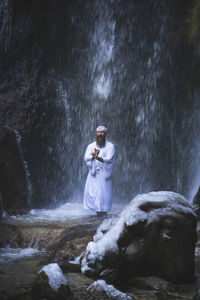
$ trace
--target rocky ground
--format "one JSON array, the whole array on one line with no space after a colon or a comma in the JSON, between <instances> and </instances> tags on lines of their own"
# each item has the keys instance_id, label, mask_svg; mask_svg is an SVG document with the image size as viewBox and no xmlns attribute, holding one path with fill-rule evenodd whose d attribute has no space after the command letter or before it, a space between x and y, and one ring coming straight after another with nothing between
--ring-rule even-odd
<instances>
[{"instance_id":1,"label":"rocky ground","mask_svg":"<svg viewBox=\"0 0 200 300\"><path fill-rule=\"evenodd\" d=\"M28 258L19 259L9 263L0 263L0 299L5 300L17 299L22 300L33 300L32 287L38 272L43 266L53 262L58 263L69 282L70 294L66 299L78 300L113 299L102 292L87 290L88 286L94 281L87 277L80 272L80 266L68 263L84 251L87 244L92 238L101 220L92 217L67 222L60 224L8 224L2 223L0 228L0 247L10 246L15 248L36 247L47 251L34 255ZM151 276L152 277L136 277L130 279L123 291L129 295L132 299L143 300L163 300L167 299L186 300L193 300L199 297L195 298L196 290L195 283L186 285L176 285L160 278ZM198 239L195 256L196 278L198 278L200 271L200 222L198 225Z\"/></svg>"}]
</instances>

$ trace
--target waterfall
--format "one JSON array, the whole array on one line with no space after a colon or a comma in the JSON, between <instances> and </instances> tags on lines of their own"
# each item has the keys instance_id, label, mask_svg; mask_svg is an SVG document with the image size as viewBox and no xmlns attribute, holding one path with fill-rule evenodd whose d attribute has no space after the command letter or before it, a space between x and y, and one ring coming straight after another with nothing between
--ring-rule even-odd
<instances>
[{"instance_id":1,"label":"waterfall","mask_svg":"<svg viewBox=\"0 0 200 300\"><path fill-rule=\"evenodd\" d=\"M182 121L181 116L186 101L187 87L187 76L179 77L179 67L186 71L187 67L184 61L187 51L181 54L182 44L177 44L174 49L174 39L180 25L183 21L182 17L174 15L173 10L179 5L178 1L173 5L168 5L165 1L143 2L133 2L127 1L125 5L122 1L96 1L86 3L82 11L88 16L80 20L82 37L84 35L86 48L79 44L79 57L77 69L77 91L73 97L78 97L79 101L74 109L78 111L76 124L74 119L71 124L77 133L80 127L81 135L79 141L79 147L76 153L77 160L72 162L72 169L77 170L76 177L74 183L79 185L80 197L86 175L86 169L83 165L83 156L87 145L95 139L95 129L98 125L103 124L108 127L108 137L116 146L116 158L113 173L113 180L114 200L119 201L128 201L136 194L156 190L171 190L184 193L187 198L189 191L184 189L186 179L180 171L181 160L182 142L178 135L184 135L178 129ZM73 20L78 20L78 16L73 16ZM177 62L177 52L181 58Z\"/></svg>"},{"instance_id":2,"label":"waterfall","mask_svg":"<svg viewBox=\"0 0 200 300\"><path fill-rule=\"evenodd\" d=\"M105 125L108 129L107 138L115 145L116 151L115 163L113 171L113 201L118 202L128 202L138 193L161 190L169 190L181 193L190 201L199 187L199 138L198 129L200 104L197 97L193 94L188 105L189 82L193 55L189 46L182 36L187 10L190 4L184 4L179 0L168 2L164 0L147 1L117 0L90 0L71 2L60 0L57 6L53 0L42 3L31 0L30 5L23 1L18 4L4 0L0 3L2 20L1 35L1 50L5 59L1 61L3 78L9 79L10 87L5 83L0 91L5 98L1 108L3 126L8 125L15 129L24 128L22 136L25 147L23 152L19 131L15 132L19 150L24 166L30 202L32 197L32 207L45 207L73 201L81 202L86 178L88 172L83 159L87 145L95 140L95 133L97 125ZM23 41L19 42L23 34Z\"/></svg>"}]
</instances>

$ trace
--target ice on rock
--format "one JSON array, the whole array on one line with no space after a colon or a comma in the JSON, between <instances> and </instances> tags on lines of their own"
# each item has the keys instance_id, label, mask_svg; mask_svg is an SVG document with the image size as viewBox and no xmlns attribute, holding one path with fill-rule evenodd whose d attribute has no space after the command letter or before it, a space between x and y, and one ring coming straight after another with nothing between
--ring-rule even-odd
<instances>
[{"instance_id":1,"label":"ice on rock","mask_svg":"<svg viewBox=\"0 0 200 300\"><path fill-rule=\"evenodd\" d=\"M70 260L69 263L74 264L80 264L81 258L83 257L84 253L83 251L82 253L73 260Z\"/></svg>"},{"instance_id":2,"label":"ice on rock","mask_svg":"<svg viewBox=\"0 0 200 300\"><path fill-rule=\"evenodd\" d=\"M62 285L66 286L67 284L68 286L68 281L64 275L63 275L62 271L57 263L51 263L51 264L44 266L38 273L42 272L43 271L45 272L49 279L49 284L51 288L55 291L59 291L58 290L61 286Z\"/></svg>"},{"instance_id":3,"label":"ice on rock","mask_svg":"<svg viewBox=\"0 0 200 300\"><path fill-rule=\"evenodd\" d=\"M116 289L113 285L109 285L103 280L99 280L95 281L86 289L90 291L96 290L102 292L100 291L104 291L108 297L110 297L114 298L118 300L131 300L132 298L126 294Z\"/></svg>"},{"instance_id":4,"label":"ice on rock","mask_svg":"<svg viewBox=\"0 0 200 300\"><path fill-rule=\"evenodd\" d=\"M96 234L93 237L94 242L95 242L102 238L105 233L106 232L115 224L116 220L117 219L113 217L111 218L104 219L102 223L98 226Z\"/></svg>"}]
</instances>

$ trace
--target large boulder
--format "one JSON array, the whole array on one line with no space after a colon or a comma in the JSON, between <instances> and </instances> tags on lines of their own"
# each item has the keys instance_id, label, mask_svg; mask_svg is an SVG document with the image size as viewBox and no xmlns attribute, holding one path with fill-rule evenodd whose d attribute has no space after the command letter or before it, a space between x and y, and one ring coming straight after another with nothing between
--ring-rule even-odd
<instances>
[{"instance_id":1,"label":"large boulder","mask_svg":"<svg viewBox=\"0 0 200 300\"><path fill-rule=\"evenodd\" d=\"M122 212L118 218L114 219L106 219L99 227L93 241L88 244L85 256L82 261L82 272L91 277L104 279L108 282L125 282L129 278L136 276L157 276L176 283L183 283L192 282L194 278L194 253L196 241L196 216L191 207L184 197L173 192L167 192L153 192L136 196Z\"/></svg>"}]
</instances>

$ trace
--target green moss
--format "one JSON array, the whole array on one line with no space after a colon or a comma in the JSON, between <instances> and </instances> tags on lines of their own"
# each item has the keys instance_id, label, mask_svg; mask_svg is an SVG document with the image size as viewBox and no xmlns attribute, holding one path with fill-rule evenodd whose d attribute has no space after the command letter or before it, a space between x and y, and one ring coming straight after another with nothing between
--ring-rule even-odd
<instances>
[{"instance_id":1,"label":"green moss","mask_svg":"<svg viewBox=\"0 0 200 300\"><path fill-rule=\"evenodd\" d=\"M187 39L191 46L192 46L191 51L193 48L193 55L192 53L193 61L193 62L191 66L189 77L188 88L188 92L186 104L186 110L187 112L187 108L191 105L192 101L193 98L194 100L194 90L199 90L200 82L200 0L193 0L191 4L191 8L187 11L186 26L187 24L186 31L187 35Z\"/></svg>"},{"instance_id":2,"label":"green moss","mask_svg":"<svg viewBox=\"0 0 200 300\"><path fill-rule=\"evenodd\" d=\"M188 24L188 38L191 43L198 43L200 47L200 2L199 0L195 0L192 8L189 13L188 17L186 21Z\"/></svg>"}]
</instances>

